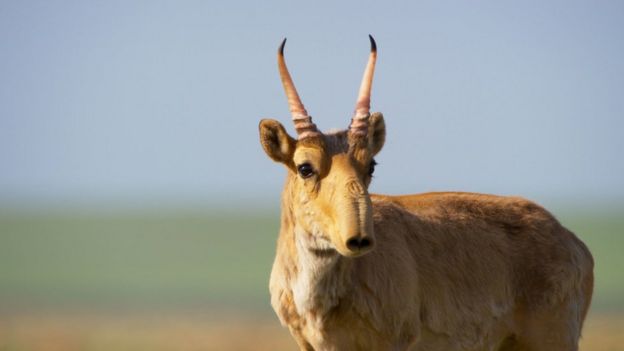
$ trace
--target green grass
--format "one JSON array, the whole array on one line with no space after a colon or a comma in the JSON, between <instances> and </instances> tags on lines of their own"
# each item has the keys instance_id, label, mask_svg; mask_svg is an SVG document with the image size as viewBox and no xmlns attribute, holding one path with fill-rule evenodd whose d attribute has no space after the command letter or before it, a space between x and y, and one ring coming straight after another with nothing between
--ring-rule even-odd
<instances>
[{"instance_id":1,"label":"green grass","mask_svg":"<svg viewBox=\"0 0 624 351\"><path fill-rule=\"evenodd\" d=\"M605 311L616 310L624 313L624 211L610 211L602 214L592 213L594 214L572 213L559 216L560 221L584 241L591 250L595 262L595 286L593 304L593 308Z\"/></svg>"},{"instance_id":2,"label":"green grass","mask_svg":"<svg viewBox=\"0 0 624 351\"><path fill-rule=\"evenodd\" d=\"M14 216L0 218L0 308L25 307L34 305L53 306L95 306L182 307L226 304L245 307L261 305L268 300L268 281L278 227L277 215L218 215L207 213L192 214L178 213L152 213L123 215L62 215Z\"/></svg>"},{"instance_id":3,"label":"green grass","mask_svg":"<svg viewBox=\"0 0 624 351\"><path fill-rule=\"evenodd\" d=\"M120 214L17 214L0 216L0 310L67 307L124 308L243 308L269 312L268 281L278 228L278 213L243 214L175 211ZM614 215L559 215L560 220L584 240L593 252L596 263L596 286L594 308L624 310L624 216Z\"/></svg>"}]
</instances>

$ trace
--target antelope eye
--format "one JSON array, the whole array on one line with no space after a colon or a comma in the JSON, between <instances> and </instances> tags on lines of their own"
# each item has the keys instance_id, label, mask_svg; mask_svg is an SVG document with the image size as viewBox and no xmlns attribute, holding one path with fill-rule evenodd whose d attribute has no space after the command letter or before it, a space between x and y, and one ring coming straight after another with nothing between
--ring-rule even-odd
<instances>
[{"instance_id":1,"label":"antelope eye","mask_svg":"<svg viewBox=\"0 0 624 351\"><path fill-rule=\"evenodd\" d=\"M302 178L308 178L314 174L314 170L310 164L308 163L304 163L300 165L299 165L297 169L298 169L298 173L300 174Z\"/></svg>"},{"instance_id":2,"label":"antelope eye","mask_svg":"<svg viewBox=\"0 0 624 351\"><path fill-rule=\"evenodd\" d=\"M369 167L369 171L368 172L369 176L372 176L373 172L374 174L375 168L375 167L377 164L375 160L372 160Z\"/></svg>"}]
</instances>

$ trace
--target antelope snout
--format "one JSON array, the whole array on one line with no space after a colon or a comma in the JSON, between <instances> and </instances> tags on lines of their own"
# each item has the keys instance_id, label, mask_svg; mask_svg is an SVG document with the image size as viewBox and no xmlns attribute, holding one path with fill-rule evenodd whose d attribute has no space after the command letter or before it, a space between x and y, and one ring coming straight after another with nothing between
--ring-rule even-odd
<instances>
[{"instance_id":1,"label":"antelope snout","mask_svg":"<svg viewBox=\"0 0 624 351\"><path fill-rule=\"evenodd\" d=\"M351 254L350 256L359 256L369 252L374 248L375 242L373 236L363 235L357 235L351 237L347 239L345 244L348 250L350 250Z\"/></svg>"}]
</instances>

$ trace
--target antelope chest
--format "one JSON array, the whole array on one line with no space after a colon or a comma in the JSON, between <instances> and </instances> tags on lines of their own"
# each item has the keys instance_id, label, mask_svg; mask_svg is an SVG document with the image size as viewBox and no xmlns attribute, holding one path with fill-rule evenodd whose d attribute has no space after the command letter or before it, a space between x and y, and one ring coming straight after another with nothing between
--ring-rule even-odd
<instances>
[{"instance_id":1,"label":"antelope chest","mask_svg":"<svg viewBox=\"0 0 624 351\"><path fill-rule=\"evenodd\" d=\"M315 350L384 350L391 349L391 344L368 324L353 310L350 303L343 304L344 298L338 303L318 299L310 300L302 299L302 295L296 298L293 291L292 297L291 314L285 318L285 322L299 343L302 350L310 346Z\"/></svg>"},{"instance_id":2,"label":"antelope chest","mask_svg":"<svg viewBox=\"0 0 624 351\"><path fill-rule=\"evenodd\" d=\"M280 280L281 284L272 284L272 304L283 324L287 325L297 340L304 345L308 344L318 350L366 350L389 349L388 339L383 337L375 328L371 328L371 318L365 320L363 315L354 308L354 304L352 300L354 283L352 279L353 270L352 261L344 259L337 254L327 255L320 255L307 249L298 251L298 268L297 275L288 281ZM272 274L272 278L282 276L277 266Z\"/></svg>"},{"instance_id":3,"label":"antelope chest","mask_svg":"<svg viewBox=\"0 0 624 351\"><path fill-rule=\"evenodd\" d=\"M331 328L332 321L337 315L341 315L339 306L343 296L347 294L352 280L347 274L351 263L344 260L334 251L311 239L308 235L298 235L297 245L296 274L285 280L281 265L275 265L271 277L271 291L273 307L283 323L288 326L293 334L299 334L297 337L312 345L317 349L331 349L337 342L341 327L335 325Z\"/></svg>"}]
</instances>

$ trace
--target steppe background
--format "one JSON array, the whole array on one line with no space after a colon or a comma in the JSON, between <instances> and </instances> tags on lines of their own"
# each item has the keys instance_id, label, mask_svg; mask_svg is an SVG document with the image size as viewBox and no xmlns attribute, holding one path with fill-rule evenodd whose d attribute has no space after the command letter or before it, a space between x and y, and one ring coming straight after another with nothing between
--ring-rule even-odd
<instances>
[{"instance_id":1,"label":"steppe background","mask_svg":"<svg viewBox=\"0 0 624 351\"><path fill-rule=\"evenodd\" d=\"M281 39L288 36L287 61L304 102L321 129L347 126L367 56L369 32L375 36L380 51L371 105L385 115L389 139L381 154L371 192L394 194L454 190L525 196L543 205L588 244L596 260L596 283L594 299L580 350L624 350L624 138L620 137L624 126L624 5L619 2L550 1L504 2L411 1L384 5L379 2L290 2L113 1L102 3L74 1L7 1L0 3L0 351L66 350L295 350L295 346L270 309L267 284L278 230L279 200L285 169L266 158L258 142L257 123L264 116L279 119L293 132L275 64L275 52Z\"/></svg>"}]
</instances>

